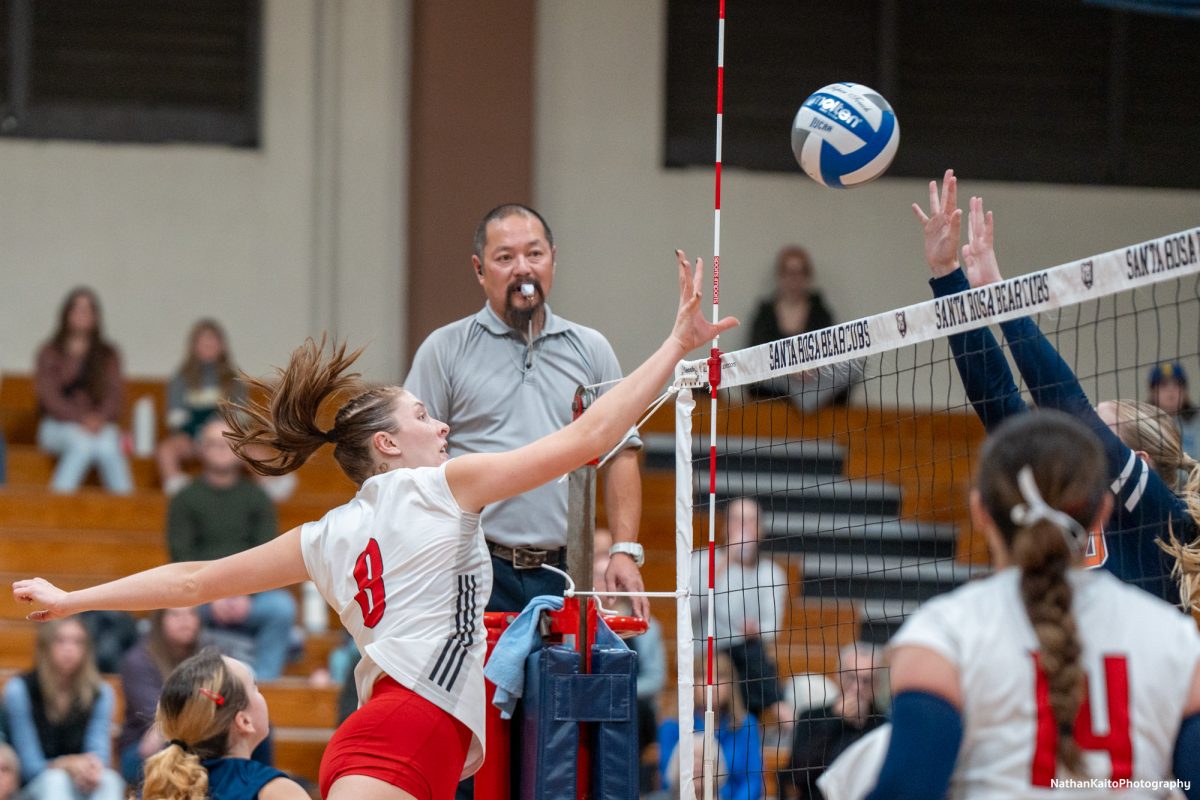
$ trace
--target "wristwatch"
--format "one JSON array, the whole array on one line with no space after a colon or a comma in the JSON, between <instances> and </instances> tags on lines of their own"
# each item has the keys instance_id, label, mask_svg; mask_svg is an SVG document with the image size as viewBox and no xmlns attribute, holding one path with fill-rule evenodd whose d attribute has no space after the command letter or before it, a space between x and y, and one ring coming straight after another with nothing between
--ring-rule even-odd
<instances>
[{"instance_id":1,"label":"wristwatch","mask_svg":"<svg viewBox=\"0 0 1200 800\"><path fill-rule=\"evenodd\" d=\"M634 560L636 566L641 567L644 563L645 559L644 548L640 543L634 542L617 542L610 547L609 554L614 555L621 553L628 555Z\"/></svg>"}]
</instances>

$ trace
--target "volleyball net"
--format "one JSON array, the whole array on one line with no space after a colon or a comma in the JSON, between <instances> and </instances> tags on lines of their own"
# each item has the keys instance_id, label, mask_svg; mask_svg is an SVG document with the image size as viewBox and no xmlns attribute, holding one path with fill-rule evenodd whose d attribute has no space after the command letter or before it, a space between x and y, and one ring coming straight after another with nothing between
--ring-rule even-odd
<instances>
[{"instance_id":1,"label":"volleyball net","mask_svg":"<svg viewBox=\"0 0 1200 800\"><path fill-rule=\"evenodd\" d=\"M720 787L733 783L733 796L811 797L810 784L845 744L844 730L881 723L888 709L883 645L919 603L990 571L986 543L970 525L967 500L975 460L986 434L965 392L946 337L1030 315L1071 368L1093 404L1110 399L1150 400L1148 376L1158 364L1200 376L1200 229L1193 229L988 285L777 341L678 366L674 441L660 444L675 451L678 742L667 779L681 798L720 796ZM719 385L715 418L707 398L711 379ZM1010 358L1011 373L1032 408L1027 390ZM979 353L966 352L963 363L978 364Z\"/></svg>"}]
</instances>

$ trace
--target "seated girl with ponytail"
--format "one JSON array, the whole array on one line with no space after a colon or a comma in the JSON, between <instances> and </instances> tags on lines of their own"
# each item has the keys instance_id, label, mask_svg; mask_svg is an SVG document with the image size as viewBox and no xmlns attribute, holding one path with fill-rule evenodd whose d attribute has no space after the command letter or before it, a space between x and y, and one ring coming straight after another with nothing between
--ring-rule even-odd
<instances>
[{"instance_id":1,"label":"seated girl with ponytail","mask_svg":"<svg viewBox=\"0 0 1200 800\"><path fill-rule=\"evenodd\" d=\"M461 778L473 774L483 762L485 699L482 665L487 640L481 612L491 592L491 560L478 522L483 506L527 491L574 470L617 444L670 378L677 363L691 351L737 323L729 317L713 325L700 314L701 263L694 267L677 251L680 297L673 331L644 363L603 395L576 422L510 452L477 453L448 458L446 425L430 417L421 401L398 386L366 388L348 370L359 353L346 354L344 345L329 355L311 340L296 351L275 385L258 384L266 400L226 415L235 449L260 474L283 474L296 469L323 444L334 443L334 458L361 490L348 503L263 545L217 561L172 563L92 588L66 593L41 578L14 582L14 599L37 607L29 617L40 622L90 608L134 610L196 605L229 595L256 593L311 579L351 633L363 657L355 671L361 707L341 725L326 748L320 771L321 796L335 800L449 800ZM347 396L328 432L316 425L324 399ZM265 460L252 455L264 447L278 454Z\"/></svg>"},{"instance_id":2,"label":"seated girl with ponytail","mask_svg":"<svg viewBox=\"0 0 1200 800\"><path fill-rule=\"evenodd\" d=\"M143 797L158 800L307 800L309 794L285 773L250 758L250 754L266 738L269 728L267 705L245 663L221 656L215 648L208 648L181 663L164 682L155 721L168 746L146 760Z\"/></svg>"},{"instance_id":3,"label":"seated girl with ponytail","mask_svg":"<svg viewBox=\"0 0 1200 800\"><path fill-rule=\"evenodd\" d=\"M1042 798L1053 788L1101 788L1074 796L1103 796L1124 786L1121 797L1166 797L1164 782L1175 778L1188 800L1200 799L1200 636L1193 621L1165 603L1101 570L1082 569L1089 529L1108 516L1112 502L1102 449L1096 437L1074 418L1058 411L1036 411L1012 417L996 428L984 447L969 504L974 527L985 534L998 573L928 601L904 623L890 643L892 722L854 745L828 770L821 786L830 800L862 796L881 752L887 751L869 800L896 798Z\"/></svg>"},{"instance_id":4,"label":"seated girl with ponytail","mask_svg":"<svg viewBox=\"0 0 1200 800\"><path fill-rule=\"evenodd\" d=\"M1183 451L1178 428L1166 413L1148 404L1127 400L1105 401L1094 407L1073 372L1030 317L999 323L1013 359L1037 407L1058 409L1076 417L1098 436L1103 446L1107 477L1115 495L1113 510L1090 534L1085 566L1102 568L1166 601L1200 609L1200 539L1196 538L1200 511L1200 474L1196 461ZM967 270L959 269L959 243L962 211L956 207L956 176L948 169L939 194L936 182L930 182L930 210L927 215L916 203L912 208L923 227L925 256L932 274L930 283L936 296L942 297L1003 280L995 254L993 218L979 197L971 198L967 244L960 249ZM975 411L989 432L1009 417L1028 411L1001 347L988 327L948 336L958 372ZM1180 471L1189 475L1185 487L1178 486Z\"/></svg>"}]
</instances>

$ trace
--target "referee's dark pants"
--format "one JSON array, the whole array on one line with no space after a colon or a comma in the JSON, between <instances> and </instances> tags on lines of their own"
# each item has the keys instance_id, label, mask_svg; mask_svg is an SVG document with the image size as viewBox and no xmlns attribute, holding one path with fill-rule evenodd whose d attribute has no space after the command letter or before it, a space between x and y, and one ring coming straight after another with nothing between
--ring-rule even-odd
<instances>
[{"instance_id":1,"label":"referee's dark pants","mask_svg":"<svg viewBox=\"0 0 1200 800\"><path fill-rule=\"evenodd\" d=\"M540 567L528 568L515 568L512 561L493 554L491 558L493 573L493 589L485 610L494 611L520 612L535 596L546 595L563 596L566 586L565 578L553 572ZM515 800L520 796L519 771L521 760L521 722L522 706L519 702L510 725L511 755L511 798ZM473 780L469 778L461 782L456 793L456 800L472 800L474 796ZM565 548L554 557L548 558L547 564L566 570Z\"/></svg>"}]
</instances>

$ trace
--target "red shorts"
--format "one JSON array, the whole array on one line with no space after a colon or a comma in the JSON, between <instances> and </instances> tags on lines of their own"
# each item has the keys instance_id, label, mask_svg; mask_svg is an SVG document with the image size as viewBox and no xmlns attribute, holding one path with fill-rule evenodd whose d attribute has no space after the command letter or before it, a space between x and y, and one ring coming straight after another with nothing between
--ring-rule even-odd
<instances>
[{"instance_id":1,"label":"red shorts","mask_svg":"<svg viewBox=\"0 0 1200 800\"><path fill-rule=\"evenodd\" d=\"M424 698L386 676L376 681L369 701L345 720L328 743L321 762L319 779L321 795L325 798L335 780L348 775L370 776L404 790L420 800L449 800L454 797L472 738L471 732L462 722Z\"/></svg>"}]
</instances>

